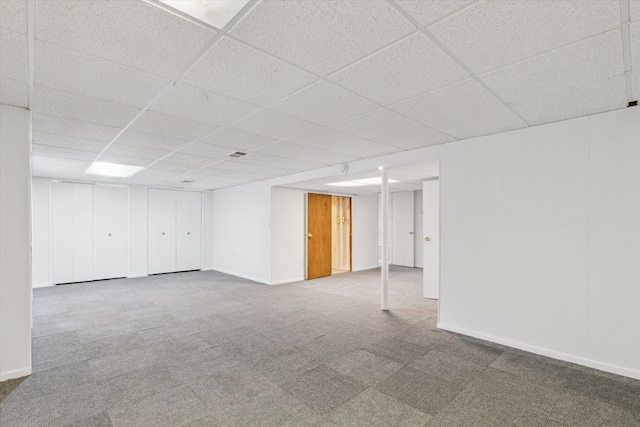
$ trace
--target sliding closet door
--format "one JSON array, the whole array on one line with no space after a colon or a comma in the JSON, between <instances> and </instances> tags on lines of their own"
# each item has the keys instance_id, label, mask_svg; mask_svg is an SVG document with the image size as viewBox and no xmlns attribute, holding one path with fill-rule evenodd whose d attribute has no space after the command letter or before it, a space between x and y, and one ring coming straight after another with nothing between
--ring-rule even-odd
<instances>
[{"instance_id":1,"label":"sliding closet door","mask_svg":"<svg viewBox=\"0 0 640 427\"><path fill-rule=\"evenodd\" d=\"M122 277L127 276L128 266L127 258L128 254L128 188L99 185L94 187L93 204L94 221L93 226L94 270L94 279L102 279Z\"/></svg>"},{"instance_id":2,"label":"sliding closet door","mask_svg":"<svg viewBox=\"0 0 640 427\"><path fill-rule=\"evenodd\" d=\"M148 220L148 268L149 274L176 272L176 192L171 190L149 189Z\"/></svg>"},{"instance_id":3,"label":"sliding closet door","mask_svg":"<svg viewBox=\"0 0 640 427\"><path fill-rule=\"evenodd\" d=\"M93 210L92 206L93 190L93 185L87 184L69 184L73 186L73 282L89 281L93 280Z\"/></svg>"},{"instance_id":4,"label":"sliding closet door","mask_svg":"<svg viewBox=\"0 0 640 427\"><path fill-rule=\"evenodd\" d=\"M51 210L52 220L51 234L52 242L51 252L52 260L52 284L73 282L73 184L54 182L52 184L52 206Z\"/></svg>"},{"instance_id":5,"label":"sliding closet door","mask_svg":"<svg viewBox=\"0 0 640 427\"><path fill-rule=\"evenodd\" d=\"M177 271L201 270L202 262L202 193L189 191L177 191Z\"/></svg>"}]
</instances>

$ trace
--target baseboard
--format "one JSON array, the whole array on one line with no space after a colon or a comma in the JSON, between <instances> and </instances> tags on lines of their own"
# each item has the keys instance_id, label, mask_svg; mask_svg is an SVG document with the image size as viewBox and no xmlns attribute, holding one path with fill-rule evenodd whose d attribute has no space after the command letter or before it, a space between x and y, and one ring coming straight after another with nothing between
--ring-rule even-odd
<instances>
[{"instance_id":1,"label":"baseboard","mask_svg":"<svg viewBox=\"0 0 640 427\"><path fill-rule=\"evenodd\" d=\"M54 284L48 283L41 283L37 284L34 284L33 283L32 288L41 288L55 286Z\"/></svg>"},{"instance_id":2,"label":"baseboard","mask_svg":"<svg viewBox=\"0 0 640 427\"><path fill-rule=\"evenodd\" d=\"M572 363L607 372L640 380L640 371L590 359L524 343L480 332L438 322L437 327L441 329L504 345L532 353Z\"/></svg>"},{"instance_id":3,"label":"baseboard","mask_svg":"<svg viewBox=\"0 0 640 427\"><path fill-rule=\"evenodd\" d=\"M146 277L149 275L145 274L136 274L134 275L130 275L126 277L128 278L137 278Z\"/></svg>"},{"instance_id":4,"label":"baseboard","mask_svg":"<svg viewBox=\"0 0 640 427\"><path fill-rule=\"evenodd\" d=\"M375 269L381 267L378 265L374 265L372 266L368 266L353 268L352 269L353 272L362 271L366 270Z\"/></svg>"},{"instance_id":5,"label":"baseboard","mask_svg":"<svg viewBox=\"0 0 640 427\"><path fill-rule=\"evenodd\" d=\"M304 277L300 277L296 278L286 279L274 281L271 282L271 285L278 285L297 282L303 281L305 280Z\"/></svg>"},{"instance_id":6,"label":"baseboard","mask_svg":"<svg viewBox=\"0 0 640 427\"><path fill-rule=\"evenodd\" d=\"M269 285L272 283L262 280L264 279L261 279L246 275L237 273L222 269L217 268L213 268L210 270L242 278L256 282Z\"/></svg>"},{"instance_id":7,"label":"baseboard","mask_svg":"<svg viewBox=\"0 0 640 427\"><path fill-rule=\"evenodd\" d=\"M12 379L19 378L30 375L32 374L32 370L29 366L29 368L25 368L9 371L4 372L0 372L0 381L4 381Z\"/></svg>"}]
</instances>

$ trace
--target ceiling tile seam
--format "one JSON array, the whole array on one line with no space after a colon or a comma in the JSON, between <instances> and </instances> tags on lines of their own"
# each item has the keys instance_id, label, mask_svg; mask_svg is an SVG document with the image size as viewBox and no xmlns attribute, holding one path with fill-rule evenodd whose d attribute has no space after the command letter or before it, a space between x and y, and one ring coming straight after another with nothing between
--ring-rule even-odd
<instances>
[{"instance_id":1,"label":"ceiling tile seam","mask_svg":"<svg viewBox=\"0 0 640 427\"><path fill-rule=\"evenodd\" d=\"M504 107L508 109L522 121L526 126L530 127L531 125L520 113L515 110L492 89L483 81L479 78L477 74L461 60L455 55L438 39L429 31L425 28L420 28L420 30L447 55L480 84L496 98ZM387 2L395 8L408 19L416 23L418 22L407 12L396 3L395 0L387 0Z\"/></svg>"},{"instance_id":2,"label":"ceiling tile seam","mask_svg":"<svg viewBox=\"0 0 640 427\"><path fill-rule=\"evenodd\" d=\"M483 0L476 0L472 2L471 2L456 9L431 21L426 24L427 25L423 25L420 27L427 28L440 22L445 20L453 15L454 15L481 2Z\"/></svg>"},{"instance_id":3,"label":"ceiling tile seam","mask_svg":"<svg viewBox=\"0 0 640 427\"><path fill-rule=\"evenodd\" d=\"M165 87L161 89L151 101L122 129L96 158L94 161L98 161L107 149L127 130L147 111L170 90L174 87L179 80L196 65L214 47L218 44L226 32L230 30L244 15L249 13L257 3L257 0L250 0L231 20L228 24L209 41L195 56L176 77L173 78ZM130 176L132 177L145 170L148 166Z\"/></svg>"},{"instance_id":4,"label":"ceiling tile seam","mask_svg":"<svg viewBox=\"0 0 640 427\"><path fill-rule=\"evenodd\" d=\"M620 28L622 44L623 64L625 75L625 85L627 100L627 102L634 102L632 78L632 56L631 49L630 26L630 0L619 0L620 8L620 14L621 24Z\"/></svg>"},{"instance_id":5,"label":"ceiling tile seam","mask_svg":"<svg viewBox=\"0 0 640 427\"><path fill-rule=\"evenodd\" d=\"M28 60L28 109L32 110L34 105L35 93L35 50L36 28L36 0L27 0L27 38Z\"/></svg>"}]
</instances>

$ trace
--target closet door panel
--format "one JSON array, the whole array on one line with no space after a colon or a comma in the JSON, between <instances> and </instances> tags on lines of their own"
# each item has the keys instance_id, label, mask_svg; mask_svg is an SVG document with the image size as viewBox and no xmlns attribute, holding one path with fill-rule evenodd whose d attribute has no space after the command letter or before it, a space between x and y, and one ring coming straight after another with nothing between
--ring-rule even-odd
<instances>
[{"instance_id":1,"label":"closet door panel","mask_svg":"<svg viewBox=\"0 0 640 427\"><path fill-rule=\"evenodd\" d=\"M73 184L73 190L73 281L76 282L93 280L93 186L89 184Z\"/></svg>"},{"instance_id":2,"label":"closet door panel","mask_svg":"<svg viewBox=\"0 0 640 427\"><path fill-rule=\"evenodd\" d=\"M149 274L176 272L176 191L168 190L149 189L149 201L148 208L149 212L148 231L148 266Z\"/></svg>"},{"instance_id":3,"label":"closet door panel","mask_svg":"<svg viewBox=\"0 0 640 427\"><path fill-rule=\"evenodd\" d=\"M51 211L52 219L52 229L51 233L52 243L52 284L73 282L73 184L54 182L52 185L52 207Z\"/></svg>"},{"instance_id":4,"label":"closet door panel","mask_svg":"<svg viewBox=\"0 0 640 427\"><path fill-rule=\"evenodd\" d=\"M128 262L129 256L129 189L126 187L110 187L112 205L111 206L111 258L112 262L111 269L111 277L115 278L128 276L129 266Z\"/></svg>"},{"instance_id":5,"label":"closet door panel","mask_svg":"<svg viewBox=\"0 0 640 427\"><path fill-rule=\"evenodd\" d=\"M198 192L184 191L179 191L177 194L177 271L197 270L201 269L202 261L202 193Z\"/></svg>"},{"instance_id":6,"label":"closet door panel","mask_svg":"<svg viewBox=\"0 0 640 427\"><path fill-rule=\"evenodd\" d=\"M93 257L94 279L98 280L109 278L112 263L111 256L112 252L111 247L110 235L111 231L111 201L109 187L105 186L95 186L93 196Z\"/></svg>"}]
</instances>

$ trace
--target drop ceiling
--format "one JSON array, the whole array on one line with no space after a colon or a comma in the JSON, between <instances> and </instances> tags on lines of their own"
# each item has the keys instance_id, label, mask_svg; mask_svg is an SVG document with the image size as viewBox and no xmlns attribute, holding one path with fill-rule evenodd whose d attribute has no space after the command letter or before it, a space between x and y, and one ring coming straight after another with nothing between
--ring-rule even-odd
<instances>
[{"instance_id":1,"label":"drop ceiling","mask_svg":"<svg viewBox=\"0 0 640 427\"><path fill-rule=\"evenodd\" d=\"M1 0L0 5L0 102L33 110L33 175L53 178L206 189L216 189L439 144L626 107L640 92L640 0L486 1L458 0L251 1L222 29L189 20L142 0L36 0L29 8L26 0ZM95 178L84 173L94 160L144 167L130 178ZM434 174L423 164L421 176L405 177L407 188L418 187L419 180ZM238 150L250 154L233 160L226 155Z\"/></svg>"}]
</instances>

